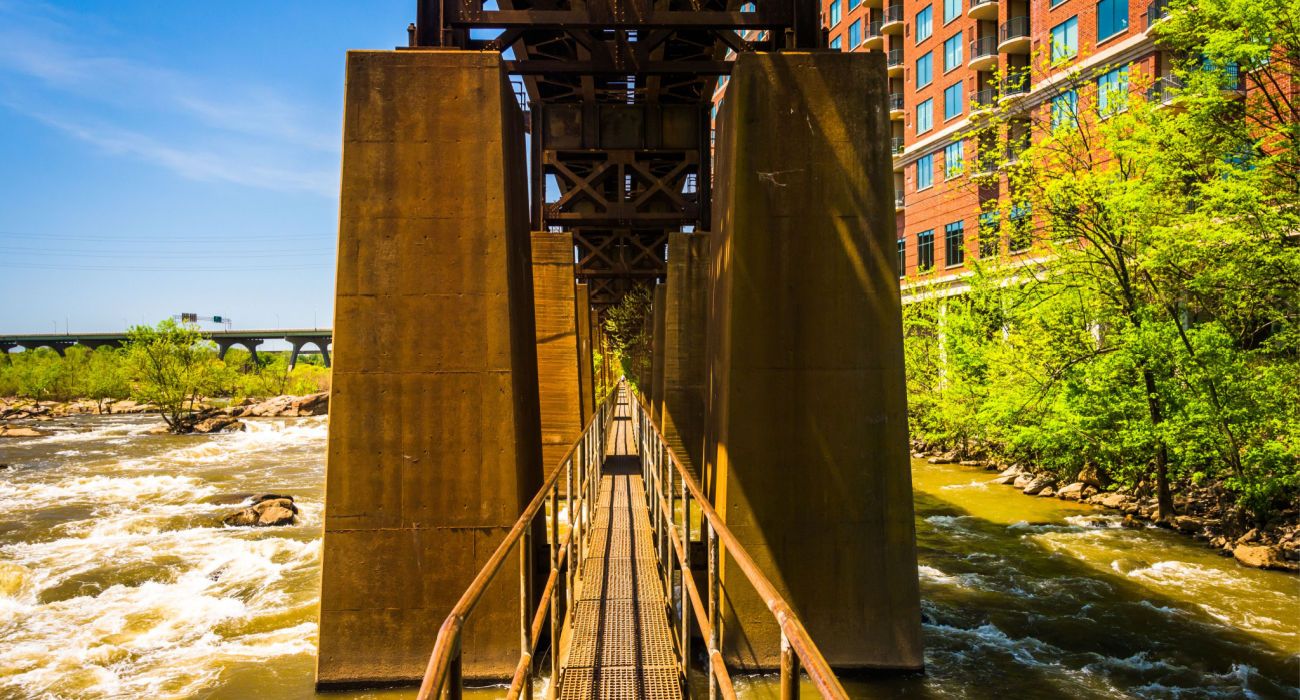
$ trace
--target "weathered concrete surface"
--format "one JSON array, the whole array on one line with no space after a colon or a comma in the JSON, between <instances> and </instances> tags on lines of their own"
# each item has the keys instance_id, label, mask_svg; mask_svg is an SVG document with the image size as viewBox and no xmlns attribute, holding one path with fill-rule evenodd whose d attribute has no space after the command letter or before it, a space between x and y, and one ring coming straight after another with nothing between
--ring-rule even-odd
<instances>
[{"instance_id":1,"label":"weathered concrete surface","mask_svg":"<svg viewBox=\"0 0 1300 700\"><path fill-rule=\"evenodd\" d=\"M582 404L582 420L584 427L594 413L596 404L594 381L592 318L590 304L589 285L582 283L575 283L575 297L578 338L578 365L580 392Z\"/></svg>"},{"instance_id":2,"label":"weathered concrete surface","mask_svg":"<svg viewBox=\"0 0 1300 700\"><path fill-rule=\"evenodd\" d=\"M899 289L894 264L896 248L883 54L791 53L740 55L719 117L711 262L713 280L709 348L711 382L706 432L706 483L727 523L795 608L830 663L837 668L921 668L920 616L907 435ZM724 619L725 655L739 667L776 667L779 635L772 617L733 562L722 570L728 609Z\"/></svg>"},{"instance_id":3,"label":"weathered concrete surface","mask_svg":"<svg viewBox=\"0 0 1300 700\"><path fill-rule=\"evenodd\" d=\"M536 313L536 333L543 458L541 479L554 468L580 434L583 423L579 378L578 334L576 320L574 269L574 247L572 233L532 232L532 267L534 306Z\"/></svg>"},{"instance_id":4,"label":"weathered concrete surface","mask_svg":"<svg viewBox=\"0 0 1300 700\"><path fill-rule=\"evenodd\" d=\"M705 330L708 309L709 271L709 236L701 233L670 233L668 241L668 269L665 298L662 424L667 442L695 476L699 476L698 467L702 462L705 391L707 387Z\"/></svg>"},{"instance_id":5,"label":"weathered concrete surface","mask_svg":"<svg viewBox=\"0 0 1300 700\"><path fill-rule=\"evenodd\" d=\"M328 441L318 676L321 685L413 682L422 677L439 625L540 485L541 465L535 342L521 117L497 55L477 52L363 51L348 55L330 431ZM515 576L504 576L490 588L464 634L467 676L508 678L518 658L518 596Z\"/></svg>"},{"instance_id":6,"label":"weathered concrete surface","mask_svg":"<svg viewBox=\"0 0 1300 700\"><path fill-rule=\"evenodd\" d=\"M666 314L666 285L659 284L654 287L652 314L652 365L651 385L648 398L654 420L661 425L664 390L664 342Z\"/></svg>"}]
</instances>

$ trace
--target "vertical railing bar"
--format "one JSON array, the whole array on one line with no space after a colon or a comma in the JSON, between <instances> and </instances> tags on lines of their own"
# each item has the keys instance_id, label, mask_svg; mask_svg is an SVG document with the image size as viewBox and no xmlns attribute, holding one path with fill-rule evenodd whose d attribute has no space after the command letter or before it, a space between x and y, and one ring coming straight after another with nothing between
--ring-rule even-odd
<instances>
[{"instance_id":1,"label":"vertical railing bar","mask_svg":"<svg viewBox=\"0 0 1300 700\"><path fill-rule=\"evenodd\" d=\"M707 522L707 546L708 560L707 564L708 574L708 612L710 628L710 637L708 641L710 656L719 651L720 641L720 628L719 619L720 615L719 556L719 550L718 539L711 522ZM718 678L711 672L709 678L709 700L718 700L719 690Z\"/></svg>"},{"instance_id":2,"label":"vertical railing bar","mask_svg":"<svg viewBox=\"0 0 1300 700\"><path fill-rule=\"evenodd\" d=\"M682 540L683 548L681 574L682 578L681 590L679 599L680 609L680 627L682 662L682 675L684 679L688 677L690 653L690 609L686 597L686 577L691 576L690 553L690 498L686 485L686 481L682 478L681 483L682 519Z\"/></svg>"},{"instance_id":3,"label":"vertical railing bar","mask_svg":"<svg viewBox=\"0 0 1300 700\"><path fill-rule=\"evenodd\" d=\"M559 619L557 602L559 597L553 590L549 600L551 681L548 685L546 696L553 700L556 690L559 677ZM559 536L558 519L559 512L558 485L558 479L552 487L550 498L552 516L550 524L550 569L552 575L558 583L559 577Z\"/></svg>"},{"instance_id":4,"label":"vertical railing bar","mask_svg":"<svg viewBox=\"0 0 1300 700\"><path fill-rule=\"evenodd\" d=\"M574 589L575 581L575 561L574 543L581 534L581 523L576 511L579 505L575 503L574 478L575 459L571 457L566 466L566 509L570 532L566 540L566 587L565 610L571 614L575 593Z\"/></svg>"},{"instance_id":5,"label":"vertical railing bar","mask_svg":"<svg viewBox=\"0 0 1300 700\"><path fill-rule=\"evenodd\" d=\"M526 528L522 531L519 541L520 611L520 633L521 653L526 657L531 657L530 628L530 582L531 576L529 552L530 548L530 529ZM532 666L531 661L525 671L522 696L531 700L532 696Z\"/></svg>"},{"instance_id":6,"label":"vertical railing bar","mask_svg":"<svg viewBox=\"0 0 1300 700\"><path fill-rule=\"evenodd\" d=\"M799 700L799 660L791 646L787 635L783 629L780 638L780 700Z\"/></svg>"},{"instance_id":7,"label":"vertical railing bar","mask_svg":"<svg viewBox=\"0 0 1300 700\"><path fill-rule=\"evenodd\" d=\"M461 700L463 693L463 679L462 646L458 635L454 654L449 665L448 672L447 695L448 700Z\"/></svg>"}]
</instances>

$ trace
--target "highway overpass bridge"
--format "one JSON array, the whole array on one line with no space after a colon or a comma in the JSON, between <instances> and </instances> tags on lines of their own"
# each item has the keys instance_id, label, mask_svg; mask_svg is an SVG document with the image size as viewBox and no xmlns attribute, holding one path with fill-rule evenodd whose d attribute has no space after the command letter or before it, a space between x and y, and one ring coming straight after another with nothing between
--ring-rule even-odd
<instances>
[{"instance_id":1,"label":"highway overpass bridge","mask_svg":"<svg viewBox=\"0 0 1300 700\"><path fill-rule=\"evenodd\" d=\"M290 367L294 366L299 356L305 352L322 354L325 367L331 366L330 349L333 335L331 329L319 329L259 330L240 330L204 331L203 336L217 344L219 358L223 359L230 347L241 346L248 350L256 363L257 349L263 342L280 339L291 346ZM48 346L62 356L66 349L75 345L79 345L93 349L101 347L121 347L127 338L126 332L110 333L24 334L0 335L0 353L7 353L18 348L30 350Z\"/></svg>"}]
</instances>

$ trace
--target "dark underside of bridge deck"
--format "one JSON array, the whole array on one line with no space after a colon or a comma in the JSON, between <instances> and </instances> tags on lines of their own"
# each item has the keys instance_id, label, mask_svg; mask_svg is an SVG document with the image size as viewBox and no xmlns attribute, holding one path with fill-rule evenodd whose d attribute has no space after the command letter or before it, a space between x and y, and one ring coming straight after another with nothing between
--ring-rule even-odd
<instances>
[{"instance_id":1,"label":"dark underside of bridge deck","mask_svg":"<svg viewBox=\"0 0 1300 700\"><path fill-rule=\"evenodd\" d=\"M512 0L500 0L499 9L484 9L482 0L420 0L417 22L410 31L412 48L444 47L508 52L507 70L522 79L526 94L531 140L531 192L547 194L532 197L532 230L572 233L578 250L577 279L590 285L591 304L597 311L617 301L630 289L664 280L668 232L706 230L710 221L711 102L719 77L728 74L736 53L821 47L823 41L817 0Z\"/></svg>"}]
</instances>

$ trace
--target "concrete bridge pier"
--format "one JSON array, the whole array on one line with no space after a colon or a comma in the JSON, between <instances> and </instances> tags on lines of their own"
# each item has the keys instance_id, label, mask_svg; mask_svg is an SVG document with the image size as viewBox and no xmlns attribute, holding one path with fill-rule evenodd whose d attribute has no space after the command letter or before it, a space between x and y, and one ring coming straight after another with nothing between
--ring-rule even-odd
<instances>
[{"instance_id":1,"label":"concrete bridge pier","mask_svg":"<svg viewBox=\"0 0 1300 700\"><path fill-rule=\"evenodd\" d=\"M329 351L330 337L327 336L312 338L286 338L291 344L292 348L288 366L291 371L294 368L303 348L309 345L315 345L322 356L324 367L331 368L331 361Z\"/></svg>"},{"instance_id":2,"label":"concrete bridge pier","mask_svg":"<svg viewBox=\"0 0 1300 700\"><path fill-rule=\"evenodd\" d=\"M541 485L541 444L523 121L499 54L471 50L350 51L347 62L330 432L328 438L317 683L322 688L416 682L422 677L438 627ZM519 594L515 577L501 576L488 588L461 638L467 679L509 678L519 655Z\"/></svg>"},{"instance_id":3,"label":"concrete bridge pier","mask_svg":"<svg viewBox=\"0 0 1300 700\"><path fill-rule=\"evenodd\" d=\"M575 282L574 277L574 243L572 233L533 232L531 236L533 296L536 322L536 335L542 439L542 463L539 480L557 465L560 459L580 434L583 426L583 409L581 395Z\"/></svg>"},{"instance_id":4,"label":"concrete bridge pier","mask_svg":"<svg viewBox=\"0 0 1300 700\"><path fill-rule=\"evenodd\" d=\"M668 271L665 295L663 369L662 424L666 441L686 463L687 468L698 477L702 457L705 396L707 382L705 347L709 284L709 235L700 233L670 233L668 241Z\"/></svg>"},{"instance_id":5,"label":"concrete bridge pier","mask_svg":"<svg viewBox=\"0 0 1300 700\"><path fill-rule=\"evenodd\" d=\"M900 298L895 267L896 245L884 54L783 52L739 54L718 119L711 262L713 279L708 346L711 379L705 445L705 486L729 526L795 609L831 665L839 669L918 669L923 665L905 400ZM771 669L779 664L778 631L766 606L732 564L722 562L726 607L723 626L724 654L737 667Z\"/></svg>"},{"instance_id":6,"label":"concrete bridge pier","mask_svg":"<svg viewBox=\"0 0 1300 700\"><path fill-rule=\"evenodd\" d=\"M647 395L653 419L657 422L661 422L664 396L664 366L666 307L666 292L667 288L665 284L656 284L653 291L651 365L651 377Z\"/></svg>"},{"instance_id":7,"label":"concrete bridge pier","mask_svg":"<svg viewBox=\"0 0 1300 700\"><path fill-rule=\"evenodd\" d=\"M257 348L264 342L264 339L258 338L213 338L218 348L217 356L219 360L224 360L227 353L230 348L237 345L243 347L249 351L252 363L256 366L258 362Z\"/></svg>"},{"instance_id":8,"label":"concrete bridge pier","mask_svg":"<svg viewBox=\"0 0 1300 700\"><path fill-rule=\"evenodd\" d=\"M579 384L582 407L582 424L585 426L595 412L596 401L594 384L593 343L592 317L591 313L589 287L586 283L575 283L575 296Z\"/></svg>"}]
</instances>

